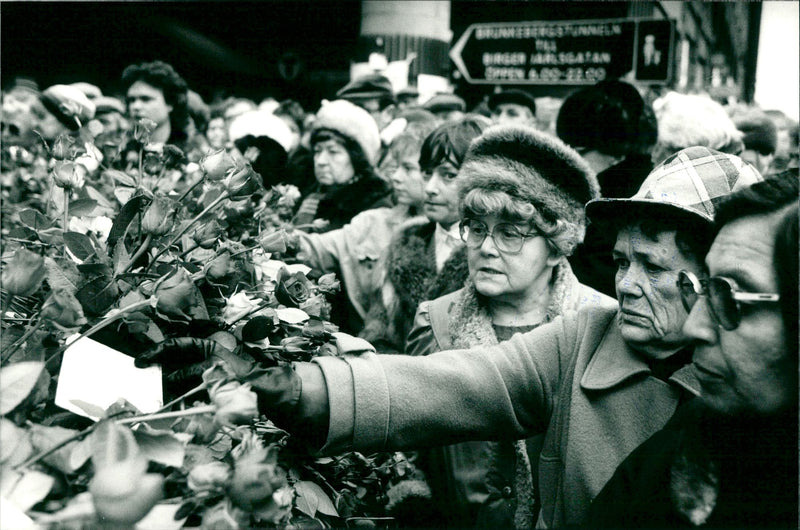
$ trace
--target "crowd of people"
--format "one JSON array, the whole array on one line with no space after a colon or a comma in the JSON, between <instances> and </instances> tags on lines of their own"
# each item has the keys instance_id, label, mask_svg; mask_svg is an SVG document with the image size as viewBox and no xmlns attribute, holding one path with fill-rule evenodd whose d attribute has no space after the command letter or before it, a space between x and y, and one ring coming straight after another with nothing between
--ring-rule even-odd
<instances>
[{"instance_id":1,"label":"crowd of people","mask_svg":"<svg viewBox=\"0 0 800 530\"><path fill-rule=\"evenodd\" d=\"M310 112L294 100L232 98L206 103L169 64L158 61L127 66L121 74L124 95L108 95L87 82L39 88L32 80L19 79L3 93L2 138L4 158L15 159L48 147L64 136L116 152L114 167L124 171L141 163L139 127L148 126L148 150L180 149L184 164L199 164L214 152L249 161L266 186L295 185L299 194L284 258L339 277L343 290L332 298L332 320L368 353L293 363L287 378L268 373L252 381L262 411L288 432L302 432L312 450L320 452L413 450L431 488L433 509L411 526L456 528L675 527L701 525L716 528L796 528L798 519L798 125L751 105L723 105L704 95L669 92L649 103L632 83L609 79L570 93L551 120L543 120L535 99L521 89L498 91L472 110L455 94L440 94L421 102L413 90L396 91L380 72L356 78ZM136 364L145 366L202 346L193 342L142 353ZM164 193L183 194L191 183L177 181ZM241 362L257 362L237 349Z\"/></svg>"}]
</instances>

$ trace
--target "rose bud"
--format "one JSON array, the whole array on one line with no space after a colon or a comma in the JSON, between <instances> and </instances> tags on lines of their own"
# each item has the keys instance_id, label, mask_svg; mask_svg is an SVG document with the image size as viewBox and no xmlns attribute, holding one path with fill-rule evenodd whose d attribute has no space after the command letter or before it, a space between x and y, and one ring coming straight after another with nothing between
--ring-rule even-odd
<instances>
[{"instance_id":1,"label":"rose bud","mask_svg":"<svg viewBox=\"0 0 800 530\"><path fill-rule=\"evenodd\" d=\"M311 221L311 230L314 231L319 232L326 229L331 222L325 219L318 218Z\"/></svg>"},{"instance_id":2,"label":"rose bud","mask_svg":"<svg viewBox=\"0 0 800 530\"><path fill-rule=\"evenodd\" d=\"M165 235L173 228L175 212L171 200L163 196L155 196L153 200L146 210L143 216L141 225L143 233L157 237Z\"/></svg>"},{"instance_id":3,"label":"rose bud","mask_svg":"<svg viewBox=\"0 0 800 530\"><path fill-rule=\"evenodd\" d=\"M205 277L210 280L217 280L224 277L228 274L233 271L231 256L229 251L226 250L205 265L204 272Z\"/></svg>"},{"instance_id":4,"label":"rose bud","mask_svg":"<svg viewBox=\"0 0 800 530\"><path fill-rule=\"evenodd\" d=\"M242 167L239 167L228 175L223 182L225 188L228 193L230 199L235 200L242 199L250 197L254 193L263 190L262 180L259 174L255 172L249 164L245 163Z\"/></svg>"},{"instance_id":5,"label":"rose bud","mask_svg":"<svg viewBox=\"0 0 800 530\"><path fill-rule=\"evenodd\" d=\"M226 306L223 311L222 316L226 323L231 324L252 311L259 305L260 301L259 299L249 297L246 292L240 291L229 298L226 302Z\"/></svg>"},{"instance_id":6,"label":"rose bud","mask_svg":"<svg viewBox=\"0 0 800 530\"><path fill-rule=\"evenodd\" d=\"M317 284L319 291L329 294L333 294L339 290L341 285L340 281L336 277L336 273L329 273L323 275L318 279Z\"/></svg>"},{"instance_id":7,"label":"rose bud","mask_svg":"<svg viewBox=\"0 0 800 530\"><path fill-rule=\"evenodd\" d=\"M183 268L179 268L166 276L159 279L154 288L154 294L158 299L156 307L158 311L170 316L175 316L184 319L191 319L184 311L190 309L197 301L199 294L187 271Z\"/></svg>"},{"instance_id":8,"label":"rose bud","mask_svg":"<svg viewBox=\"0 0 800 530\"><path fill-rule=\"evenodd\" d=\"M216 219L214 219L204 224L194 232L193 239L198 246L205 249L213 248L220 239L224 231L222 227Z\"/></svg>"},{"instance_id":9,"label":"rose bud","mask_svg":"<svg viewBox=\"0 0 800 530\"><path fill-rule=\"evenodd\" d=\"M56 185L67 190L80 189L84 184L85 178L88 172L85 167L81 164L73 162L58 162L53 169L53 173L54 181Z\"/></svg>"},{"instance_id":10,"label":"rose bud","mask_svg":"<svg viewBox=\"0 0 800 530\"><path fill-rule=\"evenodd\" d=\"M89 484L89 489L98 518L110 527L129 527L143 518L148 514L155 504L164 497L164 477L155 473L136 476L137 474L120 472L121 465L110 465L102 468L96 472Z\"/></svg>"},{"instance_id":11,"label":"rose bud","mask_svg":"<svg viewBox=\"0 0 800 530\"><path fill-rule=\"evenodd\" d=\"M277 279L278 284L275 291L275 295L279 302L288 307L296 307L300 304L308 299L310 295L309 282L304 274L298 271L291 275L286 268L282 267L278 272Z\"/></svg>"},{"instance_id":12,"label":"rose bud","mask_svg":"<svg viewBox=\"0 0 800 530\"><path fill-rule=\"evenodd\" d=\"M29 296L36 292L41 284L46 274L46 271L43 257L35 253L24 248L20 248L15 253L12 259L7 266L3 267L1 279L2 287L12 295Z\"/></svg>"},{"instance_id":13,"label":"rose bud","mask_svg":"<svg viewBox=\"0 0 800 530\"><path fill-rule=\"evenodd\" d=\"M259 237L258 241L264 251L272 253L276 252L281 253L286 252L287 248L288 235L285 230L281 229L274 232L263 234Z\"/></svg>"},{"instance_id":14,"label":"rose bud","mask_svg":"<svg viewBox=\"0 0 800 530\"><path fill-rule=\"evenodd\" d=\"M218 383L208 390L212 404L216 406L215 418L221 425L228 426L248 423L254 418L258 417L258 397L251 389L249 384L242 385L236 381L231 381L223 384Z\"/></svg>"},{"instance_id":15,"label":"rose bud","mask_svg":"<svg viewBox=\"0 0 800 530\"><path fill-rule=\"evenodd\" d=\"M55 140L52 148L51 155L55 160L62 161L71 158L73 154L72 146L75 142L75 139L67 135L60 135Z\"/></svg>"},{"instance_id":16,"label":"rose bud","mask_svg":"<svg viewBox=\"0 0 800 530\"><path fill-rule=\"evenodd\" d=\"M150 136L157 127L157 123L154 121L147 118L141 118L134 123L134 139L138 142L144 145L148 144L150 140Z\"/></svg>"},{"instance_id":17,"label":"rose bud","mask_svg":"<svg viewBox=\"0 0 800 530\"><path fill-rule=\"evenodd\" d=\"M161 154L159 152L152 150L146 148L143 159L143 171L150 176L157 176L164 168Z\"/></svg>"},{"instance_id":18,"label":"rose bud","mask_svg":"<svg viewBox=\"0 0 800 530\"><path fill-rule=\"evenodd\" d=\"M235 162L225 149L222 148L207 155L201 159L200 166L205 175L206 179L210 181L220 181L224 179L230 171L234 170L236 166Z\"/></svg>"},{"instance_id":19,"label":"rose bud","mask_svg":"<svg viewBox=\"0 0 800 530\"><path fill-rule=\"evenodd\" d=\"M208 491L226 486L231 476L231 470L228 465L218 461L214 461L194 466L188 475L187 486L195 492Z\"/></svg>"},{"instance_id":20,"label":"rose bud","mask_svg":"<svg viewBox=\"0 0 800 530\"><path fill-rule=\"evenodd\" d=\"M232 478L228 490L228 495L234 506L249 512L261 512L268 510L276 504L274 494L287 485L286 471L274 464L255 461L251 458L244 458L236 462Z\"/></svg>"},{"instance_id":21,"label":"rose bud","mask_svg":"<svg viewBox=\"0 0 800 530\"><path fill-rule=\"evenodd\" d=\"M40 315L42 319L50 323L58 329L75 328L87 323L81 305L72 293L65 289L61 288L55 288L43 305L41 311Z\"/></svg>"},{"instance_id":22,"label":"rose bud","mask_svg":"<svg viewBox=\"0 0 800 530\"><path fill-rule=\"evenodd\" d=\"M185 159L185 153L181 149L176 146L171 144L163 145L162 159L165 166L169 169L177 169Z\"/></svg>"}]
</instances>

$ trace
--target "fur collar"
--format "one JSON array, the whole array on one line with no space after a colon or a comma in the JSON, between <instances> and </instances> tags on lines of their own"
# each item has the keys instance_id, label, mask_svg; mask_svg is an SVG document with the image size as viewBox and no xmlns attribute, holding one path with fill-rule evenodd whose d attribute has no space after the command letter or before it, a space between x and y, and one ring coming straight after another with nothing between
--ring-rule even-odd
<instances>
[{"instance_id":1,"label":"fur collar","mask_svg":"<svg viewBox=\"0 0 800 530\"><path fill-rule=\"evenodd\" d=\"M425 219L414 218L401 225L398 235L390 246L387 262L387 274L401 302L415 311L420 302L446 294L462 287L467 276L466 252L463 246L452 254L445 263L441 271L437 273L435 259L435 247L431 244L436 224Z\"/></svg>"},{"instance_id":2,"label":"fur collar","mask_svg":"<svg viewBox=\"0 0 800 530\"><path fill-rule=\"evenodd\" d=\"M475 289L474 285L470 280L455 301L450 318L449 331L453 341L452 347L456 349L467 348L478 345L493 345L498 343L485 300ZM555 266L551 283L551 297L543 323L550 321L572 305L571 301L578 286L578 281L572 271L565 257Z\"/></svg>"}]
</instances>

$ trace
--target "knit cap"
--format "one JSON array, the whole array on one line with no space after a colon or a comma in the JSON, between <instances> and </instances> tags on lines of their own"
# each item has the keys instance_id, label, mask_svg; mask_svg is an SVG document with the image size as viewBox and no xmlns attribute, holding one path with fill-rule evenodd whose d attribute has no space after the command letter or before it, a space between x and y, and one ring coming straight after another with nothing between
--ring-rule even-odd
<instances>
[{"instance_id":1,"label":"knit cap","mask_svg":"<svg viewBox=\"0 0 800 530\"><path fill-rule=\"evenodd\" d=\"M95 106L82 91L72 86L66 85L53 85L45 90L41 95L40 99L45 108L50 112L63 124L73 131L78 129L94 117L95 113Z\"/></svg>"},{"instance_id":2,"label":"knit cap","mask_svg":"<svg viewBox=\"0 0 800 530\"><path fill-rule=\"evenodd\" d=\"M375 165L378 157L381 144L380 135L377 125L371 115L363 109L348 101L341 100L323 101L321 107L317 113L314 125L314 131L325 129L331 130L355 141L361 148L370 164Z\"/></svg>"},{"instance_id":3,"label":"knit cap","mask_svg":"<svg viewBox=\"0 0 800 530\"><path fill-rule=\"evenodd\" d=\"M459 191L462 200L470 190L477 188L500 191L534 205L544 217L554 221L558 219L583 226L585 222L584 211L585 203L600 196L600 189L595 174L579 154L560 140L528 126L507 124L492 126L472 142L460 170L461 180Z\"/></svg>"},{"instance_id":4,"label":"knit cap","mask_svg":"<svg viewBox=\"0 0 800 530\"><path fill-rule=\"evenodd\" d=\"M724 153L706 147L697 146L684 149L669 157L652 170L635 195L627 199L597 199L586 204L586 214L592 222L608 220L624 215L640 215L642 219L662 217L684 217L706 225L713 223L717 205L727 195L763 180L761 174L752 166L737 156Z\"/></svg>"}]
</instances>

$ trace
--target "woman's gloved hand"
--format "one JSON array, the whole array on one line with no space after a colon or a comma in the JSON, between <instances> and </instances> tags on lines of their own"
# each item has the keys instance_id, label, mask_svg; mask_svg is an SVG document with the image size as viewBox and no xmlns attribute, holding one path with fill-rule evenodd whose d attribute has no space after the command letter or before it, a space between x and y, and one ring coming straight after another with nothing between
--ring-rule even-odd
<instances>
[{"instance_id":1,"label":"woman's gloved hand","mask_svg":"<svg viewBox=\"0 0 800 530\"><path fill-rule=\"evenodd\" d=\"M200 385L202 373L217 361L224 361L229 368L239 377L243 377L254 368L255 361L239 356L215 340L190 337L180 337L165 340L145 352L135 359L135 366L141 368L160 363L164 372L164 380L171 383L188 382L195 382L195 386Z\"/></svg>"},{"instance_id":2,"label":"woman's gloved hand","mask_svg":"<svg viewBox=\"0 0 800 530\"><path fill-rule=\"evenodd\" d=\"M265 368L260 367L252 358L245 358L230 350L215 340L189 337L179 337L165 340L139 356L135 361L135 365L140 368L158 364L162 366L165 389L170 396L177 397L202 384L202 373L218 361L223 361L241 383L248 382L258 397L258 409L280 426L291 432L298 418L295 413L301 394L301 380L290 364Z\"/></svg>"}]
</instances>

